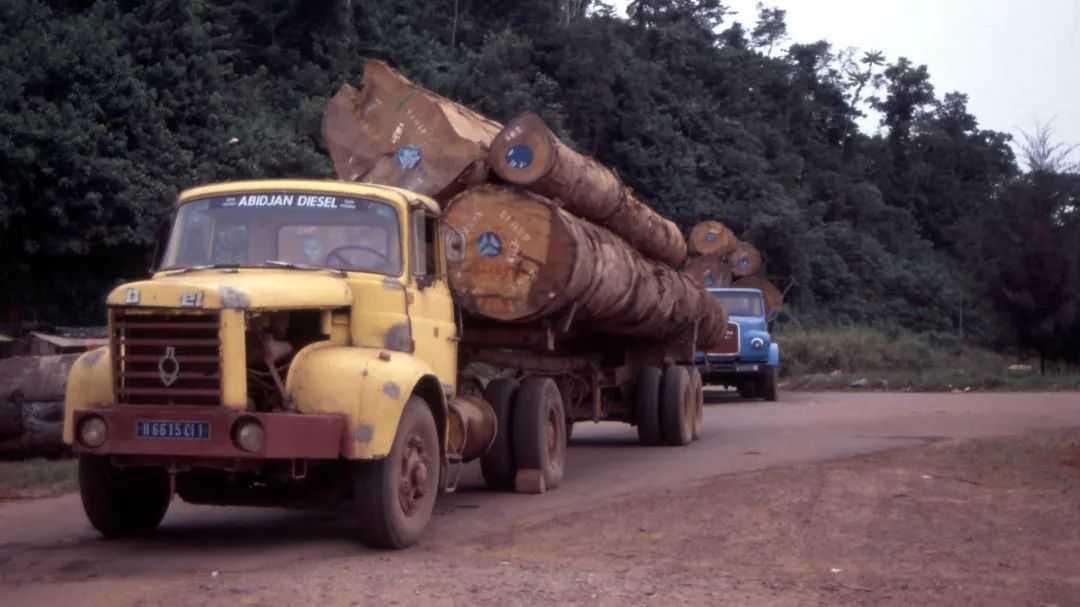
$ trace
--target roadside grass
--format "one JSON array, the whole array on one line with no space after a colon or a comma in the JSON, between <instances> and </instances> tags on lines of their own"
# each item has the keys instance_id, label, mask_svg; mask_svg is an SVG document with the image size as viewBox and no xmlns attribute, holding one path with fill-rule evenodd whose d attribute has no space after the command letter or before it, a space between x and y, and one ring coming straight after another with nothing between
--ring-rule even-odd
<instances>
[{"instance_id":1,"label":"roadside grass","mask_svg":"<svg viewBox=\"0 0 1080 607\"><path fill-rule=\"evenodd\" d=\"M868 328L800 330L786 329L775 335L782 352L782 369L787 389L865 389L927 391L980 390L1027 391L1080 389L1080 369L1059 365L1049 365L1045 376L1039 375L1038 360L1022 360L969 344L950 334L921 334L905 333L891 334Z\"/></svg>"},{"instance_id":2,"label":"roadside grass","mask_svg":"<svg viewBox=\"0 0 1080 607\"><path fill-rule=\"evenodd\" d=\"M0 461L0 501L6 500L45 497L71 492L77 490L77 459L48 460L44 459L32 459L23 461Z\"/></svg>"}]
</instances>

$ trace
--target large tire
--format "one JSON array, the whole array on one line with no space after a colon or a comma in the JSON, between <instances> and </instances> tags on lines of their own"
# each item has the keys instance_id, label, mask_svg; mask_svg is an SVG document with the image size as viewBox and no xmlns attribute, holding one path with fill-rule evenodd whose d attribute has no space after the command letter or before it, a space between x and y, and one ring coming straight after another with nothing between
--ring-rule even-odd
<instances>
[{"instance_id":1,"label":"large tire","mask_svg":"<svg viewBox=\"0 0 1080 607\"><path fill-rule=\"evenodd\" d=\"M691 389L695 401L694 410L694 415L692 427L692 440L698 440L701 436L703 431L704 419L704 394L702 377L698 368L689 368Z\"/></svg>"},{"instance_id":2,"label":"large tire","mask_svg":"<svg viewBox=\"0 0 1080 607\"><path fill-rule=\"evenodd\" d=\"M436 424L427 402L419 396L413 396L408 401L402 414L389 455L381 460L353 462L353 493L361 540L373 547L387 549L405 548L417 542L431 519L437 495L442 461Z\"/></svg>"},{"instance_id":3,"label":"large tire","mask_svg":"<svg viewBox=\"0 0 1080 607\"><path fill-rule=\"evenodd\" d=\"M763 375L761 382L761 392L764 399L771 402L775 402L778 398L777 381L777 368L774 366L769 366L767 371Z\"/></svg>"},{"instance_id":4,"label":"large tire","mask_svg":"<svg viewBox=\"0 0 1080 607\"><path fill-rule=\"evenodd\" d=\"M690 377L685 367L677 366L672 366L665 369L661 393L660 414L662 431L664 440L668 445L677 446L687 445L691 442L696 403L696 399L692 395L690 389Z\"/></svg>"},{"instance_id":5,"label":"large tire","mask_svg":"<svg viewBox=\"0 0 1080 607\"><path fill-rule=\"evenodd\" d=\"M737 387L738 392L741 398L748 399L758 398L760 394L760 383L756 378L743 380Z\"/></svg>"},{"instance_id":6,"label":"large tire","mask_svg":"<svg viewBox=\"0 0 1080 607\"><path fill-rule=\"evenodd\" d=\"M660 369L653 367L645 367L640 370L637 380L635 404L635 414L638 434L640 445L651 446L659 445L662 437L660 419L660 388L662 377L662 373Z\"/></svg>"},{"instance_id":7,"label":"large tire","mask_svg":"<svg viewBox=\"0 0 1080 607\"><path fill-rule=\"evenodd\" d=\"M509 490L513 489L517 467L515 463L512 438L513 422L513 410L516 394L520 384L515 380L502 378L491 381L484 393L485 400L493 407L496 417L496 437L490 448L481 459L481 472L488 487L495 490Z\"/></svg>"},{"instance_id":8,"label":"large tire","mask_svg":"<svg viewBox=\"0 0 1080 607\"><path fill-rule=\"evenodd\" d=\"M132 537L149 533L158 527L168 508L172 495L168 472L159 468L118 468L112 465L107 456L81 455L79 459L79 478L80 492L85 512L92 525L106 538Z\"/></svg>"},{"instance_id":9,"label":"large tire","mask_svg":"<svg viewBox=\"0 0 1080 607\"><path fill-rule=\"evenodd\" d=\"M556 488L561 482L565 471L567 437L566 428L566 418L562 398L557 385L552 379L543 377L531 377L523 382L516 395L514 409L514 428L513 437L515 460L519 470L539 470L543 472L544 484L547 491Z\"/></svg>"}]
</instances>

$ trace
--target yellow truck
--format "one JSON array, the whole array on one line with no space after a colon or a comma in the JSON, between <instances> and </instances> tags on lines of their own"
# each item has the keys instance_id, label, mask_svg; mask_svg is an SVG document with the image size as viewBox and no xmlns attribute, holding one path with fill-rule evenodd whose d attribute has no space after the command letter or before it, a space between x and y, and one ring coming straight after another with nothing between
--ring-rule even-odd
<instances>
[{"instance_id":1,"label":"yellow truck","mask_svg":"<svg viewBox=\"0 0 1080 607\"><path fill-rule=\"evenodd\" d=\"M395 549L416 543L429 521L438 493L454 489L461 463L480 458L486 483L496 488L538 493L558 485L563 475L567 436L575 420L617 419L637 424L645 442L684 444L701 432L701 382L692 369L693 343L682 357L648 348L610 364L579 356L531 356L513 347L463 344L462 316L448 289L437 203L427 197L392 187L330 181L272 180L217 184L183 191L152 278L116 287L107 297L109 344L76 360L67 383L64 437L79 457L79 480L84 511L95 528L108 537L149 533L160 524L174 494L191 503L347 508L365 543ZM464 371L473 362L504 371L497 377L475 377Z\"/></svg>"}]
</instances>

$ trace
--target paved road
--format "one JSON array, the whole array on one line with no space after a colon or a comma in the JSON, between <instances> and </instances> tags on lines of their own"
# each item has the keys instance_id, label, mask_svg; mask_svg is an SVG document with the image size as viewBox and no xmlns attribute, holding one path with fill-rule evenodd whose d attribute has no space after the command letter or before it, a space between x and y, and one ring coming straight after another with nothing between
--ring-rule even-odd
<instances>
[{"instance_id":1,"label":"paved road","mask_svg":"<svg viewBox=\"0 0 1080 607\"><path fill-rule=\"evenodd\" d=\"M505 537L520 526L583 509L604 498L689 483L714 476L785 465L831 459L947 439L1013 434L1033 429L1080 426L1080 393L1030 394L937 394L789 393L780 404L746 403L723 399L707 408L704 438L686 448L641 448L632 427L615 424L578 424L570 450L566 477L560 489L539 497L485 492L476 467L465 468L459 493L442 497L427 539L416 555L458 543ZM135 604L144 587L223 572L283 570L301 561L334 567L336 560L365 551L349 540L347 526L331 515L242 508L197 507L175 502L159 533L148 540L101 541L85 521L77 495L49 499L0 504L0 604L69 604L76 595L81 606Z\"/></svg>"}]
</instances>

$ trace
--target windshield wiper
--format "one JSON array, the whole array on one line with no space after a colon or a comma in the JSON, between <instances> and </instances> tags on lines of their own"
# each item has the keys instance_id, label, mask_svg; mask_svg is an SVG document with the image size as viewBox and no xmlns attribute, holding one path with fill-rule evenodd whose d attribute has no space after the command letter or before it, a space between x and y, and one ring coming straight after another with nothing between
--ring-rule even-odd
<instances>
[{"instance_id":1,"label":"windshield wiper","mask_svg":"<svg viewBox=\"0 0 1080 607\"><path fill-rule=\"evenodd\" d=\"M307 271L324 271L332 273L342 277L348 277L347 273L342 270L330 267L302 264L280 260L266 260L265 264L271 266L292 269Z\"/></svg>"},{"instance_id":2,"label":"windshield wiper","mask_svg":"<svg viewBox=\"0 0 1080 607\"><path fill-rule=\"evenodd\" d=\"M167 276L181 274L189 272L213 269L236 269L240 268L240 264L203 264L201 265L197 265L179 268L167 269L162 270L162 273Z\"/></svg>"}]
</instances>

